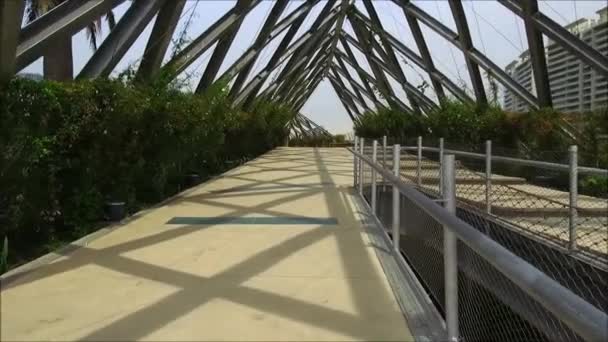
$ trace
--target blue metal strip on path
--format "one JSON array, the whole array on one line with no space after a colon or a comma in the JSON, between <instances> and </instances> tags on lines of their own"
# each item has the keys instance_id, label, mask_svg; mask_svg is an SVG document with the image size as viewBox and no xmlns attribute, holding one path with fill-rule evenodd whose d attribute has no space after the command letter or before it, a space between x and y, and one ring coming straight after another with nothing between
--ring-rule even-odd
<instances>
[{"instance_id":1,"label":"blue metal strip on path","mask_svg":"<svg viewBox=\"0 0 608 342\"><path fill-rule=\"evenodd\" d=\"M246 225L337 225L338 223L337 218L305 217L174 217L166 223L170 225L219 225L223 224Z\"/></svg>"}]
</instances>

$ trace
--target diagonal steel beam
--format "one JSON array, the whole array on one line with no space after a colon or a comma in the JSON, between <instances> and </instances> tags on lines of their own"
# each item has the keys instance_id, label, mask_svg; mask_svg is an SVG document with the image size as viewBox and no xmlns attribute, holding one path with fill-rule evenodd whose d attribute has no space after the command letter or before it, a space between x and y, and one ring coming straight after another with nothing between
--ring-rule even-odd
<instances>
[{"instance_id":1,"label":"diagonal steel beam","mask_svg":"<svg viewBox=\"0 0 608 342\"><path fill-rule=\"evenodd\" d=\"M97 18L125 1L126 0L91 0L87 1L77 0L68 0L56 6L50 11L34 21L22 28L16 53L17 57L16 66L16 70L20 70L24 68L35 61L44 54L45 50L52 47L53 42L57 39L70 37L88 25ZM17 1L10 0L8 1L0 1L4 4L22 2L21 0ZM23 14L17 17L21 21ZM4 33L9 31L1 30Z\"/></svg>"},{"instance_id":2,"label":"diagonal steel beam","mask_svg":"<svg viewBox=\"0 0 608 342\"><path fill-rule=\"evenodd\" d=\"M357 115L357 116L361 115L361 112L355 102L355 101L359 102L356 96L347 88L345 86L343 82L340 77L333 68L329 68L331 73L327 75L327 77L335 82L339 87L341 89L344 91L349 93L349 96L347 100L353 109L353 110Z\"/></svg>"},{"instance_id":3,"label":"diagonal steel beam","mask_svg":"<svg viewBox=\"0 0 608 342\"><path fill-rule=\"evenodd\" d=\"M83 68L77 78L107 77L112 71L135 41L166 0L150 0L146 1L134 1L123 16Z\"/></svg>"},{"instance_id":4,"label":"diagonal steel beam","mask_svg":"<svg viewBox=\"0 0 608 342\"><path fill-rule=\"evenodd\" d=\"M237 0L235 7L238 14L243 14L239 18L226 32L219 40L208 63L196 89L196 93L200 93L209 87L213 83L222 64L246 16L248 10L248 6L252 5L252 0Z\"/></svg>"},{"instance_id":5,"label":"diagonal steel beam","mask_svg":"<svg viewBox=\"0 0 608 342\"><path fill-rule=\"evenodd\" d=\"M314 41L318 41L319 38L323 39L323 34L328 31L328 27L336 20L336 11L330 12L329 16L322 21L319 27L312 27L292 44L283 51L281 45L277 50L269 62L265 69L260 72L242 91L235 100L237 104L246 99L246 106L251 104L267 78L275 69L287 61L288 65L293 60L296 53L302 54L302 49L307 49L306 53L310 53L310 46ZM275 91L282 80L279 76L260 95L266 95ZM289 75L293 74L295 69L307 62L307 59L300 58L285 75ZM284 72L287 65L282 69ZM281 44L285 42L284 38ZM278 54L279 50L282 53Z\"/></svg>"},{"instance_id":6,"label":"diagonal steel beam","mask_svg":"<svg viewBox=\"0 0 608 342\"><path fill-rule=\"evenodd\" d=\"M524 22L533 72L537 96L540 107L552 107L552 99L544 45L542 34L533 23L532 16L539 12L538 8L538 4L536 0L528 0L523 2Z\"/></svg>"},{"instance_id":7,"label":"diagonal steel beam","mask_svg":"<svg viewBox=\"0 0 608 342\"><path fill-rule=\"evenodd\" d=\"M349 75L348 71L344 71L340 68L336 67L335 69L342 77L346 78L353 87L355 89L359 90L359 92L367 97L371 100L373 101L373 98L367 90L361 85L356 81L352 79L350 73ZM378 104L377 105L377 109L383 108L387 107L380 103ZM336 59L338 60L339 55L335 55ZM364 79L364 76L361 76L362 79ZM365 103L365 101L362 102Z\"/></svg>"},{"instance_id":8,"label":"diagonal steel beam","mask_svg":"<svg viewBox=\"0 0 608 342\"><path fill-rule=\"evenodd\" d=\"M162 68L177 75L182 72L203 54L221 37L250 11L262 2L260 0L252 0L250 4L242 13L234 7L218 20L212 24L209 28L195 39Z\"/></svg>"},{"instance_id":9,"label":"diagonal steel beam","mask_svg":"<svg viewBox=\"0 0 608 342\"><path fill-rule=\"evenodd\" d=\"M336 38L331 37L333 38L326 40L326 42L320 46L316 56L312 58L309 64L310 67L316 67L323 64L327 63L331 55L331 45ZM291 87L284 88L285 93L288 98L296 91L297 91L298 85L310 78L311 75L305 72L303 72L293 78L292 85Z\"/></svg>"},{"instance_id":10,"label":"diagonal steel beam","mask_svg":"<svg viewBox=\"0 0 608 342\"><path fill-rule=\"evenodd\" d=\"M270 33L266 32L264 35L264 41L251 47L236 61L217 79L230 80L236 75L239 74L239 76L244 75L248 76L250 71L253 66L252 62L255 62L255 60L263 48L290 26L293 22L298 20L303 15L307 13L306 9L311 7L311 3L305 3L280 22ZM240 87L235 87L235 85L238 80L238 77L231 89L231 93L237 90L240 90ZM285 2L281 2L281 4L285 4ZM245 69L249 67L249 71ZM246 74L242 73L246 70Z\"/></svg>"},{"instance_id":11,"label":"diagonal steel beam","mask_svg":"<svg viewBox=\"0 0 608 342\"><path fill-rule=\"evenodd\" d=\"M279 61L285 52L314 5L316 2L297 20L292 24L263 70L250 81L238 95L232 95L235 99L234 103L238 104L243 103L243 108L249 108L253 102L257 94L271 72L277 66Z\"/></svg>"},{"instance_id":12,"label":"diagonal steel beam","mask_svg":"<svg viewBox=\"0 0 608 342\"><path fill-rule=\"evenodd\" d=\"M409 60L424 70L429 73L431 80L439 83L445 87L455 96L462 101L472 103L475 101L467 95L462 89L462 88L450 80L451 79L436 69L429 69L422 57L418 56L415 52L402 43L388 32L385 31L385 38L392 44L394 48ZM358 16L359 19L369 27L373 28L366 17ZM345 38L352 42L352 37L349 36ZM414 19L417 24L417 20L415 17Z\"/></svg>"},{"instance_id":13,"label":"diagonal steel beam","mask_svg":"<svg viewBox=\"0 0 608 342\"><path fill-rule=\"evenodd\" d=\"M374 54L370 43L373 38L370 32L361 27L360 22L355 19L354 15L351 11L349 14L349 22L350 22L358 42L365 48L365 57L376 80L375 83L378 89L388 102L390 107L397 109L400 105L392 99L396 98L389 82L381 69L371 57Z\"/></svg>"},{"instance_id":14,"label":"diagonal steel beam","mask_svg":"<svg viewBox=\"0 0 608 342\"><path fill-rule=\"evenodd\" d=\"M358 68L354 68L354 69L362 83L366 91L365 92L372 101L377 108L381 108L385 107L377 98L375 93L373 89L365 78L363 74L360 72ZM349 45L346 39L345 39L343 35L340 39L341 44L345 51L348 57L358 65L356 62L356 58ZM337 61L343 65L344 65L341 58L339 54L335 54Z\"/></svg>"},{"instance_id":15,"label":"diagonal steel beam","mask_svg":"<svg viewBox=\"0 0 608 342\"><path fill-rule=\"evenodd\" d=\"M400 82L404 90L408 91L412 96L416 98L418 103L422 105L427 112L434 109L438 107L432 100L425 95L418 89L406 80L399 80L399 76L395 72L385 61L374 55L371 55L371 57L381 68L398 82ZM361 51L364 52L363 48L358 44L359 43L347 34L345 34L348 41L354 46Z\"/></svg>"},{"instance_id":16,"label":"diagonal steel beam","mask_svg":"<svg viewBox=\"0 0 608 342\"><path fill-rule=\"evenodd\" d=\"M599 73L608 79L608 57L593 48L584 42L578 37L570 32L566 29L541 12L535 12L530 18L534 25L548 37L559 44L565 49L582 60ZM522 8L523 1L517 0L497 0L504 6L523 19L526 14Z\"/></svg>"},{"instance_id":17,"label":"diagonal steel beam","mask_svg":"<svg viewBox=\"0 0 608 342\"><path fill-rule=\"evenodd\" d=\"M348 103L348 102L342 93L341 90L337 84L330 78L328 78L335 92L342 104L348 115L353 123L356 122L358 117L353 112Z\"/></svg>"},{"instance_id":18,"label":"diagonal steel beam","mask_svg":"<svg viewBox=\"0 0 608 342\"><path fill-rule=\"evenodd\" d=\"M281 14L285 9L288 3L288 0L278 0L272 9L261 30L250 49L256 51L255 55L243 66L231 88L230 96L237 95L250 73L255 63L260 50L273 38L269 40L269 36L274 32L274 28ZM312 2L306 2L291 13L289 17L296 21L312 7Z\"/></svg>"},{"instance_id":19,"label":"diagonal steel beam","mask_svg":"<svg viewBox=\"0 0 608 342\"><path fill-rule=\"evenodd\" d=\"M415 112L419 112L419 100L417 94L413 93L409 86L405 86L410 84L406 78L397 59L391 43L385 37L385 30L373 4L370 0L363 0L364 5L370 17L372 26L378 27L379 35L381 41L384 49L378 45L370 31L371 40L377 44L372 44L372 50L374 47L378 50L385 53L380 55L384 59L386 66L393 70L393 76L401 85L406 94L411 105ZM365 29L365 25L360 25L361 28Z\"/></svg>"},{"instance_id":20,"label":"diagonal steel beam","mask_svg":"<svg viewBox=\"0 0 608 342\"><path fill-rule=\"evenodd\" d=\"M391 0L403 8L407 12L458 48L469 57L477 64L493 75L504 87L511 91L517 96L526 102L531 108L538 108L538 102L535 96L528 91L528 90L518 83L497 65L479 51L474 48L469 49L465 49L462 45L456 33L436 19L431 16L427 13L416 6L408 0Z\"/></svg>"},{"instance_id":21,"label":"diagonal steel beam","mask_svg":"<svg viewBox=\"0 0 608 342\"><path fill-rule=\"evenodd\" d=\"M19 38L19 34L24 11L25 2L20 0L18 1L2 1L0 4L0 85L12 77L15 71L15 67L16 55Z\"/></svg>"},{"instance_id":22,"label":"diagonal steel beam","mask_svg":"<svg viewBox=\"0 0 608 342\"><path fill-rule=\"evenodd\" d=\"M166 1L160 9L154 25L137 72L137 80L147 81L152 79L158 74L164 58L187 0L175 0L173 1Z\"/></svg>"},{"instance_id":23,"label":"diagonal steel beam","mask_svg":"<svg viewBox=\"0 0 608 342\"><path fill-rule=\"evenodd\" d=\"M353 90L356 97L358 99L364 110L370 110L370 109L367 103L363 97L359 89L353 83L354 81L350 77L346 78L347 81ZM348 73L348 70L341 59L335 58L337 62L337 64L333 66L334 72L338 70L342 70L344 73ZM341 79L343 77L338 74L337 74L340 78Z\"/></svg>"},{"instance_id":24,"label":"diagonal steel beam","mask_svg":"<svg viewBox=\"0 0 608 342\"><path fill-rule=\"evenodd\" d=\"M448 0L457 30L461 48L463 50L464 56L468 71L477 101L478 104L483 105L487 104L487 99L479 66L473 58L467 52L474 49L465 13L461 0Z\"/></svg>"},{"instance_id":25,"label":"diagonal steel beam","mask_svg":"<svg viewBox=\"0 0 608 342\"><path fill-rule=\"evenodd\" d=\"M419 52L422 61L424 65L423 69L425 69L428 73L438 98L442 101L445 99L445 94L443 90L442 83L432 75L438 71L435 66L418 21L414 16L403 10L405 16L409 27Z\"/></svg>"},{"instance_id":26,"label":"diagonal steel beam","mask_svg":"<svg viewBox=\"0 0 608 342\"><path fill-rule=\"evenodd\" d=\"M361 72L364 78L370 82L378 87L378 82L375 78L349 58L340 51L336 51L337 54L341 55L342 58L354 68ZM391 102L398 108L390 107L396 109L400 109L412 114L412 109L395 96L390 94L390 98L386 100Z\"/></svg>"}]
</instances>

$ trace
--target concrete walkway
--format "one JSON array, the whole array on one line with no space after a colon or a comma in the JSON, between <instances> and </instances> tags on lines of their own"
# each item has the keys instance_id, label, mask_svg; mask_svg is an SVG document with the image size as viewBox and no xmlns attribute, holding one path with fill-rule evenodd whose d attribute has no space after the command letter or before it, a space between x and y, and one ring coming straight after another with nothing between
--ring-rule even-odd
<instances>
[{"instance_id":1,"label":"concrete walkway","mask_svg":"<svg viewBox=\"0 0 608 342\"><path fill-rule=\"evenodd\" d=\"M352 156L344 149L280 148L194 189L65 255L20 277L3 281L1 292L1 341L66 340L296 340L300 341L323 340L413 340L408 327L375 254L354 210L355 197L349 188L352 184Z\"/></svg>"}]
</instances>

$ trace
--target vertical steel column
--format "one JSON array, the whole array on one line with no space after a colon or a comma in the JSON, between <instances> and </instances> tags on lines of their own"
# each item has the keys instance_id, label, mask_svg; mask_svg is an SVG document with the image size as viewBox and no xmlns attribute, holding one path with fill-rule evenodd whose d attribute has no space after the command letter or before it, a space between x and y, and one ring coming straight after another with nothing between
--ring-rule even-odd
<instances>
[{"instance_id":1,"label":"vertical steel column","mask_svg":"<svg viewBox=\"0 0 608 342\"><path fill-rule=\"evenodd\" d=\"M150 36L147 43L137 74L137 79L145 81L153 79L159 71L168 48L184 8L186 0L175 0L171 1L166 1L160 9L155 22Z\"/></svg>"},{"instance_id":2,"label":"vertical steel column","mask_svg":"<svg viewBox=\"0 0 608 342\"><path fill-rule=\"evenodd\" d=\"M444 226L443 230L444 266L445 310L448 340L456 342L459 338L458 305L458 274L457 251L457 237L448 227ZM444 206L447 211L455 215L456 211L455 190L455 160L454 155L445 155L443 167L443 194Z\"/></svg>"},{"instance_id":3,"label":"vertical steel column","mask_svg":"<svg viewBox=\"0 0 608 342\"><path fill-rule=\"evenodd\" d=\"M472 59L467 51L470 51L474 49L466 17L461 0L449 0L449 4L451 9L458 34L458 38L461 44L468 70L476 97L477 103L481 105L487 104L487 99L480 71L479 65Z\"/></svg>"},{"instance_id":4,"label":"vertical steel column","mask_svg":"<svg viewBox=\"0 0 608 342\"><path fill-rule=\"evenodd\" d=\"M202 77L196 89L196 93L201 93L211 85L215 79L220 68L246 16L245 13L252 0L237 0L235 8L239 14L244 13L237 20L218 41L211 57L206 67Z\"/></svg>"},{"instance_id":5,"label":"vertical steel column","mask_svg":"<svg viewBox=\"0 0 608 342\"><path fill-rule=\"evenodd\" d=\"M392 195L392 227L393 247L399 254L400 250L400 194L399 190L395 184L393 184ZM400 152L401 148L399 144L395 144L393 147L393 173L396 177L400 178Z\"/></svg>"},{"instance_id":6,"label":"vertical steel column","mask_svg":"<svg viewBox=\"0 0 608 342\"><path fill-rule=\"evenodd\" d=\"M569 147L569 249L572 251L576 250L577 246L577 211L578 189L578 149L576 145Z\"/></svg>"},{"instance_id":7,"label":"vertical steel column","mask_svg":"<svg viewBox=\"0 0 608 342\"><path fill-rule=\"evenodd\" d=\"M371 168L371 175L372 179L371 192L372 190L371 197L371 203L372 211L376 216L377 202L377 183L376 178L377 174L375 168ZM372 149L372 160L374 164L375 165L377 161L377 140L373 140Z\"/></svg>"},{"instance_id":8,"label":"vertical steel column","mask_svg":"<svg viewBox=\"0 0 608 342\"><path fill-rule=\"evenodd\" d=\"M362 197L363 195L363 181L364 183L363 176L364 171L363 168L364 164L362 159L360 159L359 162L359 192ZM363 136L360 140L359 149L360 147L360 154L364 156L364 139Z\"/></svg>"},{"instance_id":9,"label":"vertical steel column","mask_svg":"<svg viewBox=\"0 0 608 342\"><path fill-rule=\"evenodd\" d=\"M417 142L417 163L416 168L417 186L420 187L422 186L422 177L421 173L422 165L422 137L418 135Z\"/></svg>"},{"instance_id":10,"label":"vertical steel column","mask_svg":"<svg viewBox=\"0 0 608 342\"><path fill-rule=\"evenodd\" d=\"M386 169L386 160L387 142L387 138L386 134L383 138L382 142L383 150L382 163L383 169ZM383 190L387 189L386 188L386 180L383 175L382 178L383 186Z\"/></svg>"},{"instance_id":11,"label":"vertical steel column","mask_svg":"<svg viewBox=\"0 0 608 342\"><path fill-rule=\"evenodd\" d=\"M14 75L16 62L16 52L19 41L21 24L25 5L25 0L10 1L6 0L4 1L0 1L0 84L9 79Z\"/></svg>"},{"instance_id":12,"label":"vertical steel column","mask_svg":"<svg viewBox=\"0 0 608 342\"><path fill-rule=\"evenodd\" d=\"M485 191L486 211L489 215L491 213L492 203L491 199L492 185L492 144L491 140L487 140L485 146Z\"/></svg>"},{"instance_id":13,"label":"vertical steel column","mask_svg":"<svg viewBox=\"0 0 608 342\"><path fill-rule=\"evenodd\" d=\"M536 0L520 1L523 11L523 17L529 49L535 84L539 107L552 107L552 101L549 78L546 59L543 39L541 31L536 28L533 21L533 16L540 11L538 9L538 4Z\"/></svg>"},{"instance_id":14,"label":"vertical steel column","mask_svg":"<svg viewBox=\"0 0 608 342\"><path fill-rule=\"evenodd\" d=\"M439 141L439 193L443 195L443 171L444 159L443 161L444 153L444 138L440 138Z\"/></svg>"},{"instance_id":15,"label":"vertical steel column","mask_svg":"<svg viewBox=\"0 0 608 342\"><path fill-rule=\"evenodd\" d=\"M358 159L356 155L353 155L353 185L355 189L357 188L358 180ZM358 148L359 142L358 138L355 134L354 139L354 151L358 153Z\"/></svg>"}]
</instances>

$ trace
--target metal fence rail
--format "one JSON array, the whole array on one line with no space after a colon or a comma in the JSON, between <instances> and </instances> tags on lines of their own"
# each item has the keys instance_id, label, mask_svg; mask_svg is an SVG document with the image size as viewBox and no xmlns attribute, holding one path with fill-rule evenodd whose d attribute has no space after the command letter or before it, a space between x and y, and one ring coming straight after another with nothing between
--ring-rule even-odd
<instances>
[{"instance_id":1,"label":"metal fence rail","mask_svg":"<svg viewBox=\"0 0 608 342\"><path fill-rule=\"evenodd\" d=\"M423 171L424 163L408 164L407 158L420 161L424 158L420 153L402 158L401 153L404 149L397 145L390 149L393 158L384 157L386 148L379 154L376 142L368 144L358 140L354 164L355 184L383 225L391 228L395 254L410 266L444 315L450 339L522 341L530 340L571 341L580 340L603 341L608 339L608 316L598 305L568 288L535 266L457 216L456 193L457 167L453 155L442 155L441 186L435 193L439 196L430 196L403 177L404 169L413 166L416 173L413 183L424 182Z\"/></svg>"}]
</instances>

